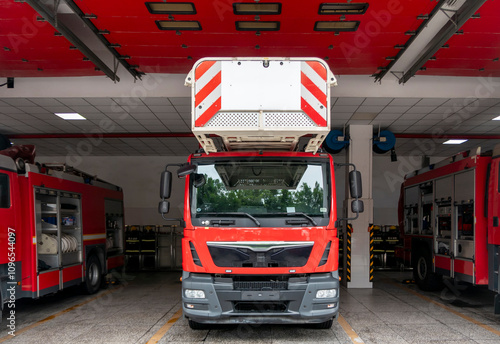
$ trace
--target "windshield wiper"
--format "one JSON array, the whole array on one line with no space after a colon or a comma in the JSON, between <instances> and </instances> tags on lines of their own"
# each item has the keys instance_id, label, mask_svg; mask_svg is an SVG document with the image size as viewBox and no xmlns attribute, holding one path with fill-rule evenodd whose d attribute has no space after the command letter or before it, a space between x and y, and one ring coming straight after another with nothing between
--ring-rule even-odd
<instances>
[{"instance_id":1,"label":"windshield wiper","mask_svg":"<svg viewBox=\"0 0 500 344\"><path fill-rule=\"evenodd\" d=\"M301 216L305 218L311 222L314 226L317 226L317 224L315 220L310 216L302 212L295 212L291 213L268 213L265 215L275 215L294 216Z\"/></svg>"},{"instance_id":2,"label":"windshield wiper","mask_svg":"<svg viewBox=\"0 0 500 344\"><path fill-rule=\"evenodd\" d=\"M209 212L206 212L197 214L198 215L219 216L240 216L247 217L254 221L257 226L259 227L262 225L261 224L256 218L249 214L244 212L231 212L223 213Z\"/></svg>"}]
</instances>

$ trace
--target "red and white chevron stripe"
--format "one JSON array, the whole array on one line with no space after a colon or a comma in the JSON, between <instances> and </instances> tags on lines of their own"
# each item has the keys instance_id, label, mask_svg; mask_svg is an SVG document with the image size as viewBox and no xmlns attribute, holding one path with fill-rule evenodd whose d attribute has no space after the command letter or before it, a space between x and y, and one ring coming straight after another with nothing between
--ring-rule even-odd
<instances>
[{"instance_id":1,"label":"red and white chevron stripe","mask_svg":"<svg viewBox=\"0 0 500 344\"><path fill-rule=\"evenodd\" d=\"M300 109L315 123L317 127L327 127L327 115L328 117L327 101L328 87L330 86L327 82L327 69L323 64L317 61L302 61L300 64ZM198 65L195 70L195 110L195 127L203 127L221 110L222 102L222 85L221 87L223 61L219 60L205 60ZM290 99L293 104L296 101L299 106L298 99L294 100ZM248 111L254 111L259 109L248 109ZM276 109L267 109L271 111ZM296 76L298 81L299 75Z\"/></svg>"},{"instance_id":2,"label":"red and white chevron stripe","mask_svg":"<svg viewBox=\"0 0 500 344\"><path fill-rule=\"evenodd\" d=\"M327 127L327 87L330 87L327 83L327 71L321 63L314 61L301 62L301 108L319 127Z\"/></svg>"},{"instance_id":3,"label":"red and white chevron stripe","mask_svg":"<svg viewBox=\"0 0 500 344\"><path fill-rule=\"evenodd\" d=\"M195 71L195 104L196 110L195 127L203 127L221 108L221 61L208 60L203 62L198 65Z\"/></svg>"}]
</instances>

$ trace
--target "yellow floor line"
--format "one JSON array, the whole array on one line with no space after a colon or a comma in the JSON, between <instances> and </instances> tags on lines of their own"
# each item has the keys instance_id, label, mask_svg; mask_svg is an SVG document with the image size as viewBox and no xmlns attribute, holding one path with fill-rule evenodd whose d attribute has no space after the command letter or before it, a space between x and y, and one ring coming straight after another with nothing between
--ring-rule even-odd
<instances>
[{"instance_id":1,"label":"yellow floor line","mask_svg":"<svg viewBox=\"0 0 500 344\"><path fill-rule=\"evenodd\" d=\"M153 335L147 343L148 344L156 344L168 331L173 325L182 315L182 308L180 308L157 332Z\"/></svg>"},{"instance_id":2,"label":"yellow floor line","mask_svg":"<svg viewBox=\"0 0 500 344\"><path fill-rule=\"evenodd\" d=\"M407 287L404 287L396 283L392 283L395 285L423 299L424 300L434 304L460 317L481 327L490 332L500 336L500 331L493 328L473 318L456 311L449 307L417 292Z\"/></svg>"},{"instance_id":3,"label":"yellow floor line","mask_svg":"<svg viewBox=\"0 0 500 344\"><path fill-rule=\"evenodd\" d=\"M49 316L39 321L21 329L15 331L15 336L17 336L36 327L53 319L71 311L80 307L99 298L100 298L117 290L124 287L117 287L119 288L110 289L95 297L73 306L68 308L64 310ZM8 335L0 338L0 344L15 337L11 335Z\"/></svg>"},{"instance_id":4,"label":"yellow floor line","mask_svg":"<svg viewBox=\"0 0 500 344\"><path fill-rule=\"evenodd\" d=\"M364 343L364 342L359 336L352 328L342 315L339 314L338 318L338 322L341 326L345 332L350 338L353 343L358 344Z\"/></svg>"}]
</instances>

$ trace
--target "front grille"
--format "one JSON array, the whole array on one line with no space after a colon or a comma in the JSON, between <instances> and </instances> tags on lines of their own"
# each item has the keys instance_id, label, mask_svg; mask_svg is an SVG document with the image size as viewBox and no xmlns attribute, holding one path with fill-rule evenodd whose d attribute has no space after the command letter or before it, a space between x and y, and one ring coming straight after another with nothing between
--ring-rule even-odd
<instances>
[{"instance_id":1,"label":"front grille","mask_svg":"<svg viewBox=\"0 0 500 344\"><path fill-rule=\"evenodd\" d=\"M258 314L267 313L283 313L287 311L288 305L288 301L284 301L282 302L234 302L234 311L237 313L260 313Z\"/></svg>"},{"instance_id":2,"label":"front grille","mask_svg":"<svg viewBox=\"0 0 500 344\"><path fill-rule=\"evenodd\" d=\"M253 247L252 244L244 245L236 243L224 243L222 244L214 242L215 243L207 243L208 248L215 265L219 267L245 267L249 268L258 267L301 267L305 265L308 260L313 247L313 243L295 244L289 244L281 245L280 243L274 244L270 244L268 250L260 248L258 242Z\"/></svg>"},{"instance_id":3,"label":"front grille","mask_svg":"<svg viewBox=\"0 0 500 344\"><path fill-rule=\"evenodd\" d=\"M288 281L234 281L233 285L235 290L255 291L274 290L287 290L288 286Z\"/></svg>"}]
</instances>

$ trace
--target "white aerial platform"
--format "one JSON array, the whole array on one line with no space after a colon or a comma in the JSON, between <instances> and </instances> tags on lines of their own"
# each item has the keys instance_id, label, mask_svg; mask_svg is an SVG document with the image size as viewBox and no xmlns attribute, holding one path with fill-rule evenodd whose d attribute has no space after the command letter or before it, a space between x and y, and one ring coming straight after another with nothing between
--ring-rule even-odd
<instances>
[{"instance_id":1,"label":"white aerial platform","mask_svg":"<svg viewBox=\"0 0 500 344\"><path fill-rule=\"evenodd\" d=\"M205 58L196 62L186 79L186 85L192 87L192 130L206 153L218 151L211 136L219 136L222 140L226 150L295 150L299 139L305 136L310 139L304 151L316 153L330 130L330 87L336 84L336 80L325 61L314 58Z\"/></svg>"}]
</instances>

